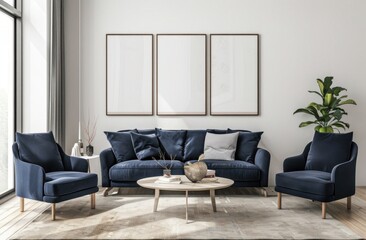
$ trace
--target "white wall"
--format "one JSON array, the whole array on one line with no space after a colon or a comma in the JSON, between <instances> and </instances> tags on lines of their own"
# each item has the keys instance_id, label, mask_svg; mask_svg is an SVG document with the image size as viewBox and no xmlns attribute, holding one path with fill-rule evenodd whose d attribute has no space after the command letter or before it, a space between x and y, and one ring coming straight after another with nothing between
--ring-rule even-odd
<instances>
[{"instance_id":1,"label":"white wall","mask_svg":"<svg viewBox=\"0 0 366 240\"><path fill-rule=\"evenodd\" d=\"M354 140L360 145L357 172L357 185L366 185L366 176L362 173L366 166L366 130L363 125L366 120L366 116L363 112L366 102L364 92L366 85L364 78L366 74L366 15L366 1L360 0L349 1L339 0L301 0L296 1L290 0L158 0L82 0L81 19L82 114L84 118L89 115L98 117L97 134L94 144L97 152L110 147L102 131L132 128L151 128L158 127L171 129L228 128L238 128L264 132L261 145L271 152L270 182L273 186L275 173L282 171L282 162L285 157L301 153L306 143L312 140L313 131L311 127L299 129L298 124L308 118L302 115L292 115L294 110L316 99L306 91L317 88L315 80L330 75L335 76L335 84L346 87L350 96L357 101L358 107L348 107L349 117L343 119L351 124L351 131L355 131ZM105 41L105 33L256 33L260 34L260 116L236 117L156 117L135 117L131 116L109 117L105 115L106 56ZM66 69L68 75L67 84L74 86L66 94L68 99L67 110L67 117L70 121L66 128L68 152L77 138L76 104L77 96L75 77L78 71L75 66ZM78 20L77 13L69 8L77 8L78 1L66 0L67 9L66 16L66 23L76 25ZM74 65L78 55L76 50L78 41L67 41L66 54ZM67 26L65 34L77 34L75 26Z\"/></svg>"}]
</instances>

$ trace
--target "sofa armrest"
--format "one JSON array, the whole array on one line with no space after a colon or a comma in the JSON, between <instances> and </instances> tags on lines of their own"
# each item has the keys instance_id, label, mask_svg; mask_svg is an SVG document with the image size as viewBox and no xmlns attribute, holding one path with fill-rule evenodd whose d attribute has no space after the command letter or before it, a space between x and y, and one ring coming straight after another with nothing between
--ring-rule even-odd
<instances>
[{"instance_id":1,"label":"sofa armrest","mask_svg":"<svg viewBox=\"0 0 366 240\"><path fill-rule=\"evenodd\" d=\"M84 172L88 172L88 168L89 166L88 161L82 158L73 156L66 155L62 148L59 144L57 144L59 153L60 153L65 171L71 171Z\"/></svg>"},{"instance_id":2,"label":"sofa armrest","mask_svg":"<svg viewBox=\"0 0 366 240\"><path fill-rule=\"evenodd\" d=\"M45 180L45 173L44 169L40 166L31 163L25 162L20 159L19 154L18 148L16 143L14 143L12 148L14 156L15 170L15 190L17 196L35 200L43 201L44 192L43 192Z\"/></svg>"},{"instance_id":3,"label":"sofa armrest","mask_svg":"<svg viewBox=\"0 0 366 240\"><path fill-rule=\"evenodd\" d=\"M283 163L283 171L286 172L297 171L301 171L305 169L306 160L302 154L295 156L286 158Z\"/></svg>"},{"instance_id":4,"label":"sofa armrest","mask_svg":"<svg viewBox=\"0 0 366 240\"><path fill-rule=\"evenodd\" d=\"M89 166L89 164L87 160L79 157L71 156L66 156L70 158L71 166L71 170L73 171L84 172L88 172Z\"/></svg>"},{"instance_id":5,"label":"sofa armrest","mask_svg":"<svg viewBox=\"0 0 366 240\"><path fill-rule=\"evenodd\" d=\"M100 154L101 171L102 175L102 187L110 187L109 169L114 165L117 163L115 156L111 147L102 151Z\"/></svg>"},{"instance_id":6,"label":"sofa armrest","mask_svg":"<svg viewBox=\"0 0 366 240\"><path fill-rule=\"evenodd\" d=\"M351 156L349 161L337 165L332 169L331 176L331 181L334 182L335 186L335 195L337 199L342 198L354 195L355 193L355 183L356 167L356 163L358 151L358 147L356 143L352 143L351 152Z\"/></svg>"},{"instance_id":7,"label":"sofa armrest","mask_svg":"<svg viewBox=\"0 0 366 240\"><path fill-rule=\"evenodd\" d=\"M267 150L259 148L258 148L255 156L254 163L257 167L258 166L261 172L260 186L263 187L267 187L268 185L268 180L270 161L270 154Z\"/></svg>"},{"instance_id":8,"label":"sofa armrest","mask_svg":"<svg viewBox=\"0 0 366 240\"><path fill-rule=\"evenodd\" d=\"M305 169L306 162L308 154L310 149L311 143L308 143L305 148L302 154L295 156L286 158L283 163L283 171L286 172L297 171L301 171Z\"/></svg>"}]
</instances>

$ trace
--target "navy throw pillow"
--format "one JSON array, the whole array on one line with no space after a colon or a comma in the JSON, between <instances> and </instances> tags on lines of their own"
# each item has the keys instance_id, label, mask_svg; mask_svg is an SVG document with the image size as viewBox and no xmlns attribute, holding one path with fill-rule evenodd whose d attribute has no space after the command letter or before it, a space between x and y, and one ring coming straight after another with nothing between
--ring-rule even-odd
<instances>
[{"instance_id":1,"label":"navy throw pillow","mask_svg":"<svg viewBox=\"0 0 366 240\"><path fill-rule=\"evenodd\" d=\"M206 134L206 130L187 130L184 151L184 159L185 161L192 160L198 160L199 156L204 153L204 145Z\"/></svg>"},{"instance_id":2,"label":"navy throw pillow","mask_svg":"<svg viewBox=\"0 0 366 240\"><path fill-rule=\"evenodd\" d=\"M323 133L315 132L313 140L310 148L305 167L306 170L315 170L327 172L331 172L334 167L339 164L344 162L349 161L352 142L353 136L353 132L348 133L344 134L334 133Z\"/></svg>"},{"instance_id":3,"label":"navy throw pillow","mask_svg":"<svg viewBox=\"0 0 366 240\"><path fill-rule=\"evenodd\" d=\"M159 146L159 141L156 135L154 134L140 134L132 132L130 133L133 144L134 150L136 155L139 160L151 159L156 158L154 159L158 159L160 158L161 150Z\"/></svg>"},{"instance_id":4,"label":"navy throw pillow","mask_svg":"<svg viewBox=\"0 0 366 240\"><path fill-rule=\"evenodd\" d=\"M243 132L252 132L248 130L233 129L228 128L227 131L228 133Z\"/></svg>"},{"instance_id":5,"label":"navy throw pillow","mask_svg":"<svg viewBox=\"0 0 366 240\"><path fill-rule=\"evenodd\" d=\"M108 141L109 141L112 148L114 154L116 158L117 162L122 162L128 160L137 159L133 146L130 134L130 132L136 132L136 130L130 130L132 131L115 132L111 132L105 131L104 133L106 134Z\"/></svg>"},{"instance_id":6,"label":"navy throw pillow","mask_svg":"<svg viewBox=\"0 0 366 240\"><path fill-rule=\"evenodd\" d=\"M59 171L64 171L64 168L61 155L60 154L52 132L44 133L23 134L16 132L16 141L19 149L19 153L20 157L23 161L41 166L45 171L46 173L50 172Z\"/></svg>"},{"instance_id":7,"label":"navy throw pillow","mask_svg":"<svg viewBox=\"0 0 366 240\"><path fill-rule=\"evenodd\" d=\"M226 129L207 129L206 131L210 133L219 134L224 134L228 133L228 130Z\"/></svg>"},{"instance_id":8,"label":"navy throw pillow","mask_svg":"<svg viewBox=\"0 0 366 240\"><path fill-rule=\"evenodd\" d=\"M155 129L139 129L138 128L137 133L142 134L146 134L144 135L151 134L156 134L156 129L159 129L157 128Z\"/></svg>"},{"instance_id":9,"label":"navy throw pillow","mask_svg":"<svg viewBox=\"0 0 366 240\"><path fill-rule=\"evenodd\" d=\"M160 142L160 146L164 153L165 157L165 159L168 159L183 160L183 153L185 140L187 131L183 130L166 130L156 129L156 134Z\"/></svg>"},{"instance_id":10,"label":"navy throw pillow","mask_svg":"<svg viewBox=\"0 0 366 240\"><path fill-rule=\"evenodd\" d=\"M250 163L254 163L254 160L258 145L259 141L261 140L261 136L264 132L243 132L239 131L239 135L237 145L235 157L238 160L242 160Z\"/></svg>"}]
</instances>

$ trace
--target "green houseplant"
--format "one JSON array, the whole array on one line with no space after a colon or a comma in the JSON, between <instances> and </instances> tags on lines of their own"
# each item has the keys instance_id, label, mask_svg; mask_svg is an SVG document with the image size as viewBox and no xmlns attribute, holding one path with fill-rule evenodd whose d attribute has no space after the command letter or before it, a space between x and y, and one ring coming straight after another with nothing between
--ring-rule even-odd
<instances>
[{"instance_id":1,"label":"green houseplant","mask_svg":"<svg viewBox=\"0 0 366 240\"><path fill-rule=\"evenodd\" d=\"M316 120L301 122L299 127L304 127L310 125L315 124L315 131L326 133L333 133L335 129L339 132L340 128L344 129L349 128L349 124L341 120L343 116L348 114L341 106L351 104L356 105L355 101L351 99L347 99L348 95L342 95L341 92L348 91L344 88L338 86L332 87L333 81L332 82L333 77L328 76L323 80L317 78L317 83L319 87L319 91L308 91L311 93L318 94L321 98L321 103L311 102L307 107L298 109L292 114L301 113L305 113L313 116Z\"/></svg>"}]
</instances>

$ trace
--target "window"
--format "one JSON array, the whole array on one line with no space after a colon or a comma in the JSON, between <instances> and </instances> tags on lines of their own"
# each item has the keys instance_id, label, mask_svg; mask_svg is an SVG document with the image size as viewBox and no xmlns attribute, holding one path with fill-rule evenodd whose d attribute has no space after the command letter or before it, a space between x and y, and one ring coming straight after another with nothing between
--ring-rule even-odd
<instances>
[{"instance_id":1,"label":"window","mask_svg":"<svg viewBox=\"0 0 366 240\"><path fill-rule=\"evenodd\" d=\"M16 54L18 49L16 49L17 43L16 24L19 24L20 12L14 7L14 0L9 2L9 0L4 3L0 3L0 81L0 196L14 189L14 176L13 157L11 147L14 141L15 125L15 115L16 105L15 96L16 76L17 78Z\"/></svg>"}]
</instances>

